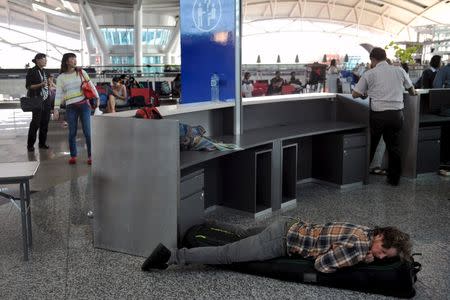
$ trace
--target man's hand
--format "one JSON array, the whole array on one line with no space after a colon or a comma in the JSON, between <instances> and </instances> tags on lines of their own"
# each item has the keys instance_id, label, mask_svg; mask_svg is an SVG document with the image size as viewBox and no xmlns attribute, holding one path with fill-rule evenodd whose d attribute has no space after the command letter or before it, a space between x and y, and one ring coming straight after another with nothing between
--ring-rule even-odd
<instances>
[{"instance_id":1,"label":"man's hand","mask_svg":"<svg viewBox=\"0 0 450 300\"><path fill-rule=\"evenodd\" d=\"M409 96L410 95L414 96L417 95L417 93L413 86L412 87L408 89Z\"/></svg>"},{"instance_id":2,"label":"man's hand","mask_svg":"<svg viewBox=\"0 0 450 300\"><path fill-rule=\"evenodd\" d=\"M366 99L368 95L366 94L361 94L358 92L354 90L352 92L352 96L353 98L357 98Z\"/></svg>"},{"instance_id":3,"label":"man's hand","mask_svg":"<svg viewBox=\"0 0 450 300\"><path fill-rule=\"evenodd\" d=\"M365 264L366 263L370 263L374 261L374 257L372 253L369 251L364 259Z\"/></svg>"},{"instance_id":4,"label":"man's hand","mask_svg":"<svg viewBox=\"0 0 450 300\"><path fill-rule=\"evenodd\" d=\"M58 109L54 109L53 112L53 119L55 120L59 120L59 115L60 117L59 111Z\"/></svg>"}]
</instances>

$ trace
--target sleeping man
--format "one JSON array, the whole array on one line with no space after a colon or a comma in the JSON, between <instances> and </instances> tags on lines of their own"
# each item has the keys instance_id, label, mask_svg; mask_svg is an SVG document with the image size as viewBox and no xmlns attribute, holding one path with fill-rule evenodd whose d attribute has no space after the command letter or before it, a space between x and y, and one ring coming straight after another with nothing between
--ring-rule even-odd
<instances>
[{"instance_id":1,"label":"sleeping man","mask_svg":"<svg viewBox=\"0 0 450 300\"><path fill-rule=\"evenodd\" d=\"M283 219L273 223L259 233L235 242L221 246L213 247L186 248L170 250L160 243L142 265L142 271L149 271L153 269L165 269L172 264L184 265L189 264L229 264L237 262L262 261L284 256L297 256L315 260L315 270L325 273L331 273L341 268L352 266L360 262L370 263L375 259L398 256L403 260L410 259L411 245L409 235L393 227L376 227L372 229L364 226L338 222L334 222L323 224L314 224L288 219Z\"/></svg>"}]
</instances>

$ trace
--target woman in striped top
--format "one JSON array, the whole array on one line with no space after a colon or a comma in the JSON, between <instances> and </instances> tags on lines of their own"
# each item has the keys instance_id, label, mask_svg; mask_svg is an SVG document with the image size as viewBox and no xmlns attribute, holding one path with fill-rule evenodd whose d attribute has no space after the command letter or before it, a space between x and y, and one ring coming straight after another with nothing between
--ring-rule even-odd
<instances>
[{"instance_id":1,"label":"woman in striped top","mask_svg":"<svg viewBox=\"0 0 450 300\"><path fill-rule=\"evenodd\" d=\"M69 130L69 139L70 155L69 164L76 164L77 151L76 140L78 122L78 118L80 118L83 131L86 141L88 156L87 164L92 164L91 153L91 130L90 125L91 107L88 99L86 99L81 88L83 77L91 84L93 90L96 94L97 102L99 97L95 87L92 83L87 73L80 68L76 67L77 62L75 53L65 53L62 58L60 74L57 79L57 84L55 100L55 105L65 104L67 119Z\"/></svg>"}]
</instances>

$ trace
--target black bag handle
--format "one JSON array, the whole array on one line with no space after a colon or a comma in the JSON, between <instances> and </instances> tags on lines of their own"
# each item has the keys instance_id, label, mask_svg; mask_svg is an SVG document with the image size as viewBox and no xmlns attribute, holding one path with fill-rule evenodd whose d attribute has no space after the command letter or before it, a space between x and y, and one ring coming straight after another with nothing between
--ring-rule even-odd
<instances>
[{"instance_id":1,"label":"black bag handle","mask_svg":"<svg viewBox=\"0 0 450 300\"><path fill-rule=\"evenodd\" d=\"M422 253L413 253L411 256L412 260L411 265L414 276L416 277L416 274L422 270L422 264L414 260L414 257L417 256L422 256Z\"/></svg>"}]
</instances>

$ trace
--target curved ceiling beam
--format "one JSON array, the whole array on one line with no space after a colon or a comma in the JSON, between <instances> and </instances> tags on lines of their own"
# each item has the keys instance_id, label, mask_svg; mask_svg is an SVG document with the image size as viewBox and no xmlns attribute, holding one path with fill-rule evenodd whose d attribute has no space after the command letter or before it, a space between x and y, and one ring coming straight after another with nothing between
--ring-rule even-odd
<instances>
[{"instance_id":1,"label":"curved ceiling beam","mask_svg":"<svg viewBox=\"0 0 450 300\"><path fill-rule=\"evenodd\" d=\"M422 11L423 12L417 15L407 24L396 34L398 35L409 26L416 20L421 17L430 10L446 2L438 1L436 3L428 7ZM441 23L435 22L437 23L441 25L443 24Z\"/></svg>"},{"instance_id":2,"label":"curved ceiling beam","mask_svg":"<svg viewBox=\"0 0 450 300\"><path fill-rule=\"evenodd\" d=\"M10 5L9 10L10 14L11 12L16 14L21 18L24 20L20 20L26 23L35 23L32 21L37 21L35 22L43 25L44 22L43 19L37 17L33 15L24 13L24 12L16 9ZM55 33L58 33L67 35L72 38L77 39L79 38L79 32L77 31L72 31L67 29L61 28L61 26L52 22L48 22L48 26L52 29L51 31ZM29 8L11 2L15 6L17 6L22 9L26 9L29 10ZM17 25L15 24L10 24L13 25Z\"/></svg>"},{"instance_id":3,"label":"curved ceiling beam","mask_svg":"<svg viewBox=\"0 0 450 300\"><path fill-rule=\"evenodd\" d=\"M341 8L346 9L350 11L356 9L355 5L348 5L340 3L333 3L333 8ZM417 16L417 13L409 9L400 6L394 3L384 1L386 6L390 6L401 9ZM268 5L270 2L261 2L257 3L247 3L246 5L248 8L246 17L251 18L248 12L252 10L251 7L263 5ZM363 12L370 14L379 18L383 18L383 15L377 12L367 8L367 4ZM300 0L294 1L293 0L281 1L279 0L278 3L283 3L287 4L291 3L298 6L301 4ZM309 2L315 5L324 7L330 4L327 2L318 2L316 1L314 2L311 1ZM396 18L390 17L390 19L402 25L403 26L407 26L407 22L400 20ZM422 17L432 22L437 24L441 24L441 23L423 16ZM397 32L393 32L385 31L390 33L397 34ZM328 18L320 18L326 20L331 20ZM302 17L304 17L303 14L304 9L302 9ZM334 20L340 21L337 19L331 19ZM304 2L303 7L306 6ZM357 8L357 9L361 10L361 8ZM292 16L292 11L290 13Z\"/></svg>"},{"instance_id":4,"label":"curved ceiling beam","mask_svg":"<svg viewBox=\"0 0 450 300\"><path fill-rule=\"evenodd\" d=\"M19 44L13 43L8 41L3 38L0 38L0 43L4 43L10 45L14 47L18 47L35 53L39 53L40 52L36 50ZM61 58L57 58L51 55L47 54L46 55L46 56L58 61L60 61Z\"/></svg>"},{"instance_id":5,"label":"curved ceiling beam","mask_svg":"<svg viewBox=\"0 0 450 300\"><path fill-rule=\"evenodd\" d=\"M15 32L29 37L37 39L39 41L45 42L52 46L56 48L57 47L65 50L72 51L78 51L80 50L72 49L68 48L51 42L49 42L43 39L32 35L15 29L9 28L5 26L0 25L0 29L1 28Z\"/></svg>"},{"instance_id":6,"label":"curved ceiling beam","mask_svg":"<svg viewBox=\"0 0 450 300\"><path fill-rule=\"evenodd\" d=\"M343 25L344 27L333 31L327 32L330 33L339 33L340 30L354 26L357 26L357 23L340 20L333 20L323 19L311 18L307 17L302 19L297 17L296 20L300 20L314 23L315 22L333 23L336 24ZM383 33L387 33L384 30L374 27L362 24L360 27L370 30L379 32ZM245 22L248 23L255 23L263 21L268 21L273 19L271 18L266 18L262 19L258 19L250 22ZM260 34L277 32L276 30L272 31L269 31L265 29L264 32L253 34L245 35L245 37ZM276 19L283 20L291 20L295 18L283 17L285 18L278 18ZM300 30L296 30L288 31L290 30L282 32L303 32ZM323 30L318 30L316 31L312 31L315 32L323 32Z\"/></svg>"}]
</instances>

